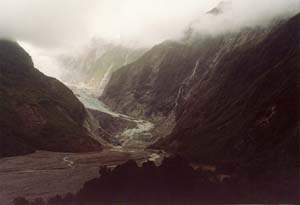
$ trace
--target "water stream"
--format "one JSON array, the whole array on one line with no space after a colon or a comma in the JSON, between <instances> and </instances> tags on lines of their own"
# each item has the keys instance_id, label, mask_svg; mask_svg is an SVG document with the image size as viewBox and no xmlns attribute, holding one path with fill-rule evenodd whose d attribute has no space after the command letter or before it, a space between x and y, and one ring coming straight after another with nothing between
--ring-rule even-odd
<instances>
[{"instance_id":1,"label":"water stream","mask_svg":"<svg viewBox=\"0 0 300 205\"><path fill-rule=\"evenodd\" d=\"M131 148L133 147L144 148L151 144L153 137L151 131L154 127L154 124L148 121L133 118L129 116L115 112L110 110L109 107L102 102L93 94L95 92L90 87L80 86L76 86L68 84L69 87L83 104L87 108L95 110L111 115L112 117L119 118L133 122L136 124L136 127L124 130L123 132L115 136L114 136L120 143L122 148Z\"/></svg>"},{"instance_id":2,"label":"water stream","mask_svg":"<svg viewBox=\"0 0 300 205\"><path fill-rule=\"evenodd\" d=\"M188 85L189 87L189 85L191 81L194 77L196 73L199 66L199 60L201 59L197 59L196 63L195 61L195 66L194 66L192 74L185 79L180 87L178 91L177 96L175 100L175 104L174 106L175 110L177 109L179 102L184 95L185 90Z\"/></svg>"}]
</instances>

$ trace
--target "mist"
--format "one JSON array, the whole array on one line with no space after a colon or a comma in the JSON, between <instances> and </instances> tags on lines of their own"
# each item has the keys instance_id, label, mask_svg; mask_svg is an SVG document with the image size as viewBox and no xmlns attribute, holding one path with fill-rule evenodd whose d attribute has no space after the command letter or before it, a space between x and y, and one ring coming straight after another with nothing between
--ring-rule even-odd
<instances>
[{"instance_id":1,"label":"mist","mask_svg":"<svg viewBox=\"0 0 300 205\"><path fill-rule=\"evenodd\" d=\"M300 12L300 0L235 0L231 1L226 1L219 4L219 8L222 12L217 15L210 15L204 14L200 17L198 17L195 21L191 22L190 26L199 33L203 33L207 34L214 35L222 34L228 32L236 32L243 28L248 27L255 27L259 26L262 27L267 26L275 20L280 19L285 19L290 17Z\"/></svg>"},{"instance_id":2,"label":"mist","mask_svg":"<svg viewBox=\"0 0 300 205\"><path fill-rule=\"evenodd\" d=\"M146 0L142 1L138 0L90 0L88 1L76 0L0 0L0 36L15 39L33 44L35 46L51 49L70 47L84 44L90 39L96 36L102 38L112 41L142 42L143 44L152 45L164 39L169 38L177 37L180 32L180 28L184 27L186 23L193 19L200 13L208 9L217 4L218 0L208 1L188 0L184 1L172 0L167 0L163 1L157 0Z\"/></svg>"},{"instance_id":3,"label":"mist","mask_svg":"<svg viewBox=\"0 0 300 205\"><path fill-rule=\"evenodd\" d=\"M167 39L180 39L187 28L192 27L198 32L203 33L216 34L236 31L244 27L261 26L267 25L276 17L286 18L300 12L300 0L233 0L223 8L223 12L218 15L208 15L207 12L219 4L220 0L150 0L92 0L86 1L76 0L0 0L0 37L19 41L29 52L32 56L36 66L50 75L58 77L60 71L53 59L62 53L71 52L79 50L93 39L98 38L110 42L127 45L150 47Z\"/></svg>"}]
</instances>

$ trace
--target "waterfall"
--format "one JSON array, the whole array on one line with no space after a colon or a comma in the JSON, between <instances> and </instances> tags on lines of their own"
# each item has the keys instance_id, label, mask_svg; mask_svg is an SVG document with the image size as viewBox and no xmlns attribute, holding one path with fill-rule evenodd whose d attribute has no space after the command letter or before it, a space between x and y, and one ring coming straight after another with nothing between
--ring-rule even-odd
<instances>
[{"instance_id":1,"label":"waterfall","mask_svg":"<svg viewBox=\"0 0 300 205\"><path fill-rule=\"evenodd\" d=\"M103 94L104 90L110 79L111 71L113 67L113 62L107 70L101 81L99 85L99 96L101 96Z\"/></svg>"},{"instance_id":2,"label":"waterfall","mask_svg":"<svg viewBox=\"0 0 300 205\"><path fill-rule=\"evenodd\" d=\"M176 109L179 103L179 101L184 91L185 84L184 83L180 86L175 102L175 109Z\"/></svg>"},{"instance_id":3,"label":"waterfall","mask_svg":"<svg viewBox=\"0 0 300 205\"><path fill-rule=\"evenodd\" d=\"M199 65L199 60L201 59L197 59L197 60L194 67L192 74L189 78L190 78L191 81L192 79L196 73Z\"/></svg>"},{"instance_id":4,"label":"waterfall","mask_svg":"<svg viewBox=\"0 0 300 205\"><path fill-rule=\"evenodd\" d=\"M128 51L125 57L125 61L123 65L124 66L128 64L128 60L130 55L130 52Z\"/></svg>"},{"instance_id":5,"label":"waterfall","mask_svg":"<svg viewBox=\"0 0 300 205\"><path fill-rule=\"evenodd\" d=\"M191 75L184 80L179 89L178 92L175 102L175 103L174 107L176 111L177 106L178 108L179 101L184 94L184 89L189 85L190 85L191 80L193 79L196 73L199 66L199 63L200 59L197 59L197 60L193 69L193 71Z\"/></svg>"}]
</instances>

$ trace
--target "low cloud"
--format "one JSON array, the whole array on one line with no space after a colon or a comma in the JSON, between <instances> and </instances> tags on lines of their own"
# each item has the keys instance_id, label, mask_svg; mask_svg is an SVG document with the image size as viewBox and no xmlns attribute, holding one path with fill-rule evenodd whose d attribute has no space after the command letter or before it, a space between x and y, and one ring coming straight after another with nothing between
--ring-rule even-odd
<instances>
[{"instance_id":1,"label":"low cloud","mask_svg":"<svg viewBox=\"0 0 300 205\"><path fill-rule=\"evenodd\" d=\"M243 27L248 26L267 25L273 18L280 17L288 17L300 12L300 0L230 0L231 3L224 7L224 12L219 15L207 15L207 12L219 4L220 0L99 0L0 0L0 38L8 38L16 40L22 43L32 55L36 65L43 70L47 70L50 75L55 71L56 75L59 69L54 62L55 57L61 53L67 53L83 47L91 42L91 39L99 38L105 41L138 46L145 46L150 47L167 39L178 39L182 37L185 29L191 26L199 32L213 34L217 34L230 31L235 31Z\"/></svg>"},{"instance_id":2,"label":"low cloud","mask_svg":"<svg viewBox=\"0 0 300 205\"><path fill-rule=\"evenodd\" d=\"M83 44L93 37L98 37L109 40L118 41L142 42L148 45L154 44L167 38L175 38L179 36L182 28L191 20L217 3L218 0L203 1L195 0L124 0L87 0L89 1L76 0L0 0L0 36L27 42L37 46L49 49Z\"/></svg>"},{"instance_id":3,"label":"low cloud","mask_svg":"<svg viewBox=\"0 0 300 205\"><path fill-rule=\"evenodd\" d=\"M5 0L0 0L0 35L3 37L28 42L40 47L51 48L70 45L89 37L90 31L89 24L88 24L93 15L95 5L97 5L97 0L88 0L89 4L84 4L82 0Z\"/></svg>"},{"instance_id":4,"label":"low cloud","mask_svg":"<svg viewBox=\"0 0 300 205\"><path fill-rule=\"evenodd\" d=\"M208 32L213 33L217 32L237 29L244 26L251 26L264 24L274 17L294 14L300 10L300 0L231 0L231 7L225 8L225 12L221 15L215 16L211 16L205 15L206 11L210 10L220 2L220 0L119 0L88 0L88 1L76 0L0 0L0 37L6 37L30 43L36 46L49 49L72 46L87 43L92 37L97 37L112 41L125 42L134 42L150 46L170 38L179 38L182 34L184 29L192 22L194 27L200 32Z\"/></svg>"},{"instance_id":5,"label":"low cloud","mask_svg":"<svg viewBox=\"0 0 300 205\"><path fill-rule=\"evenodd\" d=\"M267 26L275 19L287 18L292 16L300 12L300 0L234 0L230 1L225 1L219 4L219 9L220 13L216 15L212 14L210 15L204 14L196 20L190 24L192 28L201 33L210 34L217 34L229 32L234 32L246 27Z\"/></svg>"}]
</instances>

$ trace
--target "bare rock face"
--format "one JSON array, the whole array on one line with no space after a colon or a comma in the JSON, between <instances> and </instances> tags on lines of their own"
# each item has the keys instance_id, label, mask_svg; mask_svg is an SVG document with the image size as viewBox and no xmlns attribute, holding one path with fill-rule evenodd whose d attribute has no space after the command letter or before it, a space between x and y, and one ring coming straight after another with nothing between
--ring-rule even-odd
<instances>
[{"instance_id":1,"label":"bare rock face","mask_svg":"<svg viewBox=\"0 0 300 205\"><path fill-rule=\"evenodd\" d=\"M232 2L230 1L221 1L218 5L211 10L206 13L208 14L215 15L219 15L223 13L225 9L226 10L228 9L231 8L232 4Z\"/></svg>"},{"instance_id":2,"label":"bare rock face","mask_svg":"<svg viewBox=\"0 0 300 205\"><path fill-rule=\"evenodd\" d=\"M133 63L123 67L114 73L109 82L101 99L115 110L128 115L136 117L142 117L152 121L158 125L154 131L158 136L165 136L170 134L175 124L175 120L180 116L182 106L190 95L195 84L199 81L203 81L205 75L213 70L222 58L229 52L241 47L244 49L251 45L259 43L270 31L266 28L256 28L252 29L244 29L238 33L232 33L215 37L200 35L195 35L190 39L185 38L182 42L167 41L155 46L138 60Z\"/></svg>"},{"instance_id":3,"label":"bare rock face","mask_svg":"<svg viewBox=\"0 0 300 205\"><path fill-rule=\"evenodd\" d=\"M181 42L166 42L154 47L141 58L135 62L115 72L104 93L103 100L117 110L133 116L142 116L157 122L158 126L163 126L165 122L170 122L174 120L171 127L162 134L173 132L155 145L163 147L197 161L224 164L238 165L236 169L249 170L249 174L261 170L268 171L282 167L283 173L290 168L291 172L297 170L296 165L299 161L299 69L300 15L288 20L276 21L268 27L245 28L237 33L230 33L213 37L200 35ZM175 116L170 120L171 115Z\"/></svg>"},{"instance_id":4,"label":"bare rock face","mask_svg":"<svg viewBox=\"0 0 300 205\"><path fill-rule=\"evenodd\" d=\"M176 93L179 86L176 82L184 78L188 73L181 74L181 70L189 63L184 60L188 47L182 43L172 42L167 42L154 47L137 61L122 68L115 72L112 76L101 99L107 104L111 106L113 110L138 118L145 118L158 124L160 124L162 129L156 130L157 134L165 133L169 133L175 123L169 123L168 125L164 122L174 122L174 100L176 97Z\"/></svg>"},{"instance_id":5,"label":"bare rock face","mask_svg":"<svg viewBox=\"0 0 300 205\"><path fill-rule=\"evenodd\" d=\"M116 138L116 136L122 134L125 130L130 129L134 129L132 128L136 127L136 123L120 117L114 117L106 113L101 112L94 110L89 109L88 112L92 115L94 123L96 123L96 128L95 133L97 138L101 143L103 145L108 145L109 148L113 145L119 146L122 144Z\"/></svg>"},{"instance_id":6,"label":"bare rock face","mask_svg":"<svg viewBox=\"0 0 300 205\"><path fill-rule=\"evenodd\" d=\"M98 150L102 147L95 141L89 137L89 132L82 126L86 116L86 112L83 106L69 89L57 80L44 75L34 68L31 57L16 43L1 39L0 44L0 111L1 115L0 120L0 156L9 156L33 152L35 150L65 151L74 152Z\"/></svg>"},{"instance_id":7,"label":"bare rock face","mask_svg":"<svg viewBox=\"0 0 300 205\"><path fill-rule=\"evenodd\" d=\"M184 67L184 59L183 53L187 52L187 47L183 44L175 42L166 42L153 48L137 61L121 69L113 74L102 98L106 102L113 107L113 109L135 116L142 116L149 117L152 115L168 115L172 110L174 106L169 96L175 95L177 85L171 81L175 78L185 78L180 76L180 69Z\"/></svg>"},{"instance_id":8,"label":"bare rock face","mask_svg":"<svg viewBox=\"0 0 300 205\"><path fill-rule=\"evenodd\" d=\"M255 44L246 47L242 46L227 53L220 58L219 63L214 66L206 73L202 73L200 79L194 86L191 94L182 106L181 110L178 114L178 120L168 143L172 149L181 154L193 159L218 163L233 163L240 169L256 176L263 175L268 172L278 176L286 177L290 174L296 172L299 161L299 104L300 36L300 14L288 21L280 24L270 31L262 40Z\"/></svg>"}]
</instances>

